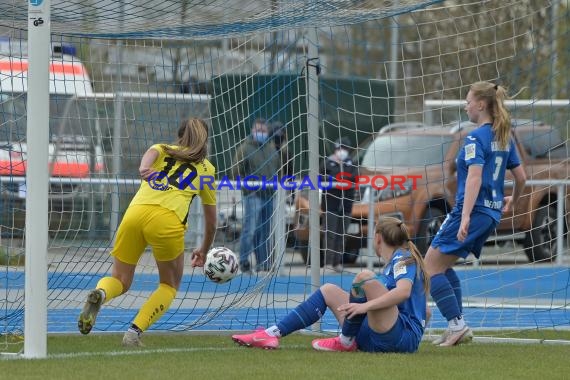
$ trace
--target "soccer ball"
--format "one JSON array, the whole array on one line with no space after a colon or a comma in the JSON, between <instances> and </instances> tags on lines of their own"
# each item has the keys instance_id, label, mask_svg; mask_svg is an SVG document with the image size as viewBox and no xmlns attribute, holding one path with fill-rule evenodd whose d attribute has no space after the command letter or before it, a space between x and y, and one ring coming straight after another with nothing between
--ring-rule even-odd
<instances>
[{"instance_id":1,"label":"soccer ball","mask_svg":"<svg viewBox=\"0 0 570 380\"><path fill-rule=\"evenodd\" d=\"M204 274L213 282L220 284L230 281L237 275L239 267L238 263L238 259L235 253L231 250L225 247L216 247L209 250L207 254L204 266Z\"/></svg>"}]
</instances>

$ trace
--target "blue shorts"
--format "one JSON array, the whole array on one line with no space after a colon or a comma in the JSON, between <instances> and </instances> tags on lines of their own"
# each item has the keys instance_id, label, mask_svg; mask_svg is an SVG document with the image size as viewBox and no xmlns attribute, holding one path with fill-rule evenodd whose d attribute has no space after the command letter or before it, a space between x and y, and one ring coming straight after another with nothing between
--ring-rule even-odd
<instances>
[{"instance_id":1,"label":"blue shorts","mask_svg":"<svg viewBox=\"0 0 570 380\"><path fill-rule=\"evenodd\" d=\"M432 241L431 246L435 248L439 248L441 253L446 254L450 254L465 258L472 252L479 259L482 248L487 239L497 226L498 222L488 215L484 213L476 211L472 211L467 237L463 242L457 241L457 235L461 221L461 212L454 209L449 213Z\"/></svg>"},{"instance_id":2,"label":"blue shorts","mask_svg":"<svg viewBox=\"0 0 570 380\"><path fill-rule=\"evenodd\" d=\"M395 324L387 333L379 333L372 330L369 325L366 316L356 337L357 346L360 351L369 352L382 352L405 353L412 353L417 351L422 338L422 333L415 332L415 329L422 329L412 322L408 316L400 313Z\"/></svg>"}]
</instances>

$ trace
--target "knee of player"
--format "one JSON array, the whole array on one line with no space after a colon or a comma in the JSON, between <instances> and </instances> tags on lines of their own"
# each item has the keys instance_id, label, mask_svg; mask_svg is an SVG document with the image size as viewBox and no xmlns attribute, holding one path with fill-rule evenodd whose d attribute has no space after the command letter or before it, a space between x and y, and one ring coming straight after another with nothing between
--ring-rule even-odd
<instances>
[{"instance_id":1,"label":"knee of player","mask_svg":"<svg viewBox=\"0 0 570 380\"><path fill-rule=\"evenodd\" d=\"M364 287L367 282L376 278L376 275L372 271L368 270L364 270L356 275L353 281L352 286L351 292L352 296L360 297L364 297L366 293L365 292Z\"/></svg>"},{"instance_id":2,"label":"knee of player","mask_svg":"<svg viewBox=\"0 0 570 380\"><path fill-rule=\"evenodd\" d=\"M334 296L338 290L339 288L340 290L339 286L336 285L331 283L324 283L320 288L320 290L322 294L325 299L329 296Z\"/></svg>"},{"instance_id":3,"label":"knee of player","mask_svg":"<svg viewBox=\"0 0 570 380\"><path fill-rule=\"evenodd\" d=\"M356 275L353 281L353 284L367 281L372 279L376 277L375 273L370 270L366 269Z\"/></svg>"},{"instance_id":4,"label":"knee of player","mask_svg":"<svg viewBox=\"0 0 570 380\"><path fill-rule=\"evenodd\" d=\"M331 289L336 287L337 286L331 283L326 283L322 285L321 286L320 288L321 292L324 292Z\"/></svg>"}]
</instances>

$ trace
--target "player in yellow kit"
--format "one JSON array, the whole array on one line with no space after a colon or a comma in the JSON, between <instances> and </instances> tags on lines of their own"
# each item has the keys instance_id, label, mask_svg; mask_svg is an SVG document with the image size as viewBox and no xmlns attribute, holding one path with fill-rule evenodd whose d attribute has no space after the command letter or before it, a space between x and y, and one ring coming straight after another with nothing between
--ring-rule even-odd
<instances>
[{"instance_id":1,"label":"player in yellow kit","mask_svg":"<svg viewBox=\"0 0 570 380\"><path fill-rule=\"evenodd\" d=\"M89 292L85 305L78 319L78 327L81 333L88 334L94 326L97 315L103 303L123 294L130 288L134 275L136 266L147 245L151 246L159 273L159 285L140 309L131 326L123 337L123 344L127 346L142 346L140 335L164 314L174 299L182 277L184 264L184 240L190 203L196 195L200 196L204 208L205 231L202 245L193 251L191 264L194 268L203 266L206 254L213 242L216 228L216 196L213 181L215 174L215 168L206 157L208 132L207 126L203 120L192 118L182 123L179 129L177 145L156 144L150 147L142 157L139 170L142 181L139 189L130 204L117 231L115 245L111 252L114 259L111 275L100 279L95 289Z\"/></svg>"}]
</instances>

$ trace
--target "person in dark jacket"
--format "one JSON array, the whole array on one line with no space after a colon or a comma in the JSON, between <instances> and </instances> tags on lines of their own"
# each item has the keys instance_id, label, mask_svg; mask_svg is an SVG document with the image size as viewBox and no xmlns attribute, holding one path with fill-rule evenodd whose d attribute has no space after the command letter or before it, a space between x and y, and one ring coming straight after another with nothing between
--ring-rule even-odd
<instances>
[{"instance_id":1,"label":"person in dark jacket","mask_svg":"<svg viewBox=\"0 0 570 380\"><path fill-rule=\"evenodd\" d=\"M340 176L345 180L354 181L357 171L349 156L351 148L351 141L346 137L342 137L335 142L333 153L325 159L321 168L321 174L326 178L324 183L321 203L321 207L324 217L324 225L325 235L324 246L325 252L324 261L325 267L331 267L336 271L341 271L343 267L344 241L344 235L349 225L354 197L354 186L349 186L345 183L341 184L344 188L339 188L335 185L330 186L330 181L336 181Z\"/></svg>"},{"instance_id":2,"label":"person in dark jacket","mask_svg":"<svg viewBox=\"0 0 570 380\"><path fill-rule=\"evenodd\" d=\"M269 248L271 232L271 223L273 212L273 196L277 190L271 186L250 186L243 183L241 187L243 200L243 215L242 229L240 237L240 268L243 273L251 273L251 264L249 260L250 253L255 253L256 263L256 271L261 272L270 270L272 262L269 252ZM280 157L269 137L269 128L266 121L262 119L258 119L253 122L250 136L237 148L232 169L232 173L236 179L240 178L242 183L247 176L254 176L260 180L265 177L268 183L278 172L280 167Z\"/></svg>"},{"instance_id":3,"label":"person in dark jacket","mask_svg":"<svg viewBox=\"0 0 570 380\"><path fill-rule=\"evenodd\" d=\"M288 143L286 127L283 123L279 121L275 121L272 125L273 141L275 147L280 156L281 162L280 178L284 176L293 176L293 158L291 155L292 150Z\"/></svg>"}]
</instances>

